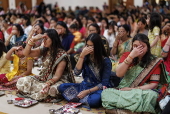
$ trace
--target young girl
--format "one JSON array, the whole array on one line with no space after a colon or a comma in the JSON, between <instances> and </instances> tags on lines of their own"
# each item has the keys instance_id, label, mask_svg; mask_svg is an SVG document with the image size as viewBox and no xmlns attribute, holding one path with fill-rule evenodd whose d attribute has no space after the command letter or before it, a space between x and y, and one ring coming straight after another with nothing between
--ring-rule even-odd
<instances>
[{"instance_id":1,"label":"young girl","mask_svg":"<svg viewBox=\"0 0 170 114\"><path fill-rule=\"evenodd\" d=\"M153 13L150 15L149 24L149 30L148 35L149 41L151 48L151 52L152 54L157 56L160 57L161 55L161 43L160 38L159 34L160 36L161 21L161 16L157 13Z\"/></svg>"},{"instance_id":2,"label":"young girl","mask_svg":"<svg viewBox=\"0 0 170 114\"><path fill-rule=\"evenodd\" d=\"M18 42L7 52L6 57L7 60L13 61L14 68L13 69L10 73L4 74L0 74L0 86L1 84L0 90L15 90L16 88L16 83L19 78L25 76L32 75L33 60L34 59L30 57L26 57L23 55L23 51L26 45L24 42L20 41Z\"/></svg>"}]
</instances>

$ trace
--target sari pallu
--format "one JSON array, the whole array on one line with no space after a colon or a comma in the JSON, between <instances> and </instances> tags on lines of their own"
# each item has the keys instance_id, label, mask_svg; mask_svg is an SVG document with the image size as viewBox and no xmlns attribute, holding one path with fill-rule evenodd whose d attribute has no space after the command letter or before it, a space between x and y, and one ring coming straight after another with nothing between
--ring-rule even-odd
<instances>
[{"instance_id":1,"label":"sari pallu","mask_svg":"<svg viewBox=\"0 0 170 114\"><path fill-rule=\"evenodd\" d=\"M53 64L52 68L45 68L41 73L40 71L40 76L29 76L22 78L19 79L17 83L17 87L19 91L19 92L22 96L27 97L33 98L33 99L42 101L47 102L57 102L59 100L58 97L60 95L58 91L58 86L63 83L75 82L71 69L71 65L68 57L65 51L62 50L59 52L58 53L54 63L51 62L50 59L45 61L44 64L45 62L46 66L51 66L49 65ZM65 60L67 63L65 70L60 80L55 83L55 84L51 86L48 93L44 94L41 93L41 90L45 87L46 83L49 79L52 79L55 73L55 72L57 65L63 60ZM51 88L55 88L56 92L55 95L51 96L50 90Z\"/></svg>"},{"instance_id":2,"label":"sari pallu","mask_svg":"<svg viewBox=\"0 0 170 114\"><path fill-rule=\"evenodd\" d=\"M133 88L147 84L148 79L149 79L156 68L160 66L161 70L160 74L160 78L158 87L155 92L155 90L149 90L133 89L129 91L123 91L110 88L103 91L102 94L102 105L107 109L112 109L113 113L117 114L121 113L121 108L123 112L125 110L126 110L130 111L135 114L136 112L141 113L145 112L150 113L156 113L155 110L155 108L157 101L161 99L166 93L168 84L167 83L167 76L163 62L161 58L156 58L158 59L153 60L147 68L142 68L138 65L129 69L125 76L124 77L121 81L119 86L118 87L118 88L129 87ZM165 89L164 90L164 91L161 90ZM119 113L116 112L118 111Z\"/></svg>"}]
</instances>

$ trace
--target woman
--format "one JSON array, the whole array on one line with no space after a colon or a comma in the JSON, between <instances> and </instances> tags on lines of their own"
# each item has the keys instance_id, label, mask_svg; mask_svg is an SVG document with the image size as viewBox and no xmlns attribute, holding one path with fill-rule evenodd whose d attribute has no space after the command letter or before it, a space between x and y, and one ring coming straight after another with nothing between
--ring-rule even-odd
<instances>
[{"instance_id":1,"label":"woman","mask_svg":"<svg viewBox=\"0 0 170 114\"><path fill-rule=\"evenodd\" d=\"M128 25L124 24L126 25L120 25L118 28L118 33L113 44L113 47L111 51L112 61L112 70L114 73L118 64L118 62L120 58L121 55L125 52L127 52L131 50L131 44L132 38L129 37L130 33L130 29Z\"/></svg>"},{"instance_id":2,"label":"woman","mask_svg":"<svg viewBox=\"0 0 170 114\"><path fill-rule=\"evenodd\" d=\"M88 26L88 35L90 35L92 33L96 33L100 35L100 27L95 23L91 24ZM101 35L101 38L106 51L106 52L108 55L109 57L110 53L109 44L107 40L104 36Z\"/></svg>"},{"instance_id":3,"label":"woman","mask_svg":"<svg viewBox=\"0 0 170 114\"><path fill-rule=\"evenodd\" d=\"M79 57L78 61L74 70L75 74L78 75L82 72L82 75L84 79L84 81L81 81L83 82L78 84L72 83L66 83L59 86L59 90L62 94L64 98L68 101L75 101L80 102L87 105L87 106L94 107L99 107L101 104L101 93L103 89L103 87L108 87L110 86L109 79L110 81L111 69L111 63L106 52L101 39L100 35L95 33L93 33L89 35L86 40L86 45Z\"/></svg>"},{"instance_id":4,"label":"woman","mask_svg":"<svg viewBox=\"0 0 170 114\"><path fill-rule=\"evenodd\" d=\"M161 18L160 14L156 13L152 13L150 16L149 23L149 29L148 36L151 47L151 52L152 54L157 56L160 57L161 57L161 43L160 38L161 30L160 32L161 28Z\"/></svg>"},{"instance_id":5,"label":"woman","mask_svg":"<svg viewBox=\"0 0 170 114\"><path fill-rule=\"evenodd\" d=\"M63 83L70 83L70 82L74 83L75 81L71 71L70 62L67 54L63 49L58 35L55 29L47 29L44 35L39 34L29 40L26 46L24 53L27 56L33 57L37 57L42 56L43 66L40 72L39 76L29 76L22 78L19 79L17 83L17 87L20 93L26 97L29 97L36 100L42 100L46 102L56 102L61 99L59 99L59 97L58 86ZM34 44L37 40L44 38L44 47L40 47L33 49L31 49ZM57 101L53 101L56 99Z\"/></svg>"},{"instance_id":6,"label":"woman","mask_svg":"<svg viewBox=\"0 0 170 114\"><path fill-rule=\"evenodd\" d=\"M147 23L144 17L140 18L137 22L137 26L135 26L133 33L131 35L132 39L136 34L140 33L145 34L147 37L148 35L148 30L146 29Z\"/></svg>"},{"instance_id":7,"label":"woman","mask_svg":"<svg viewBox=\"0 0 170 114\"><path fill-rule=\"evenodd\" d=\"M17 24L14 24L12 27L12 31L8 38L5 42L5 46L6 46L9 48L7 49L11 49L14 44L19 41L26 41L27 36L24 34L24 30L22 29L21 25Z\"/></svg>"},{"instance_id":8,"label":"woman","mask_svg":"<svg viewBox=\"0 0 170 114\"><path fill-rule=\"evenodd\" d=\"M164 63L166 67L166 69L170 76L170 52L169 54L170 46L170 21L166 23L162 30L163 30L164 35L165 33L166 40L165 38L162 42L162 53L161 51L162 56L164 59Z\"/></svg>"},{"instance_id":9,"label":"woman","mask_svg":"<svg viewBox=\"0 0 170 114\"><path fill-rule=\"evenodd\" d=\"M88 35L93 34L91 33L96 33L100 35L100 37L102 40L104 46L107 54L108 54L109 57L110 53L109 46L108 42L105 37L101 36L100 33L100 27L95 23L94 23L88 26ZM76 61L78 61L78 59L83 48L84 48L85 44L84 42L81 42L77 44L74 48L74 49L78 54L73 55L75 56L70 56L71 58L72 66L73 70L76 64Z\"/></svg>"},{"instance_id":10,"label":"woman","mask_svg":"<svg viewBox=\"0 0 170 114\"><path fill-rule=\"evenodd\" d=\"M103 35L107 40L108 41L110 50L112 49L113 44L115 40L115 38L117 34L117 23L115 21L111 21L109 24L109 28L105 30Z\"/></svg>"},{"instance_id":11,"label":"woman","mask_svg":"<svg viewBox=\"0 0 170 114\"><path fill-rule=\"evenodd\" d=\"M18 42L7 52L6 57L7 60L13 61L13 65L14 67L12 71L10 72L0 74L0 90L14 90L18 89L16 88L16 84L18 79L24 76L30 75L34 75L32 74L33 62L33 58L24 56L23 53L24 49L26 45L24 42L20 41Z\"/></svg>"},{"instance_id":12,"label":"woman","mask_svg":"<svg viewBox=\"0 0 170 114\"><path fill-rule=\"evenodd\" d=\"M119 62L119 65L116 70L116 74L117 76L122 78L122 79L118 87L118 91L117 89L110 88L103 91L102 96L102 105L107 109L114 109L112 110L107 110L108 112L106 113L115 113L113 114L121 113L125 112L129 114L133 114L132 112L137 113L135 112L144 113L155 113L155 108L157 100L159 101L162 98L157 96L162 94L159 90L160 85L165 84L167 84L167 77L163 63L163 61L161 58L157 58L151 54L149 40L147 36L143 34L138 34L133 38L132 43L132 50L131 52L127 52L123 54Z\"/></svg>"},{"instance_id":13,"label":"woman","mask_svg":"<svg viewBox=\"0 0 170 114\"><path fill-rule=\"evenodd\" d=\"M31 38L32 36L36 36L38 34L44 34L45 30L43 24L38 24L34 25L34 26L31 31L26 41L27 43ZM35 42L34 48L36 48L40 46L42 44L43 40L44 39L39 39L39 40Z\"/></svg>"},{"instance_id":14,"label":"woman","mask_svg":"<svg viewBox=\"0 0 170 114\"><path fill-rule=\"evenodd\" d=\"M102 18L100 27L101 33L101 35L104 35L105 29L106 31L109 27L109 23L107 18Z\"/></svg>"},{"instance_id":15,"label":"woman","mask_svg":"<svg viewBox=\"0 0 170 114\"><path fill-rule=\"evenodd\" d=\"M48 28L52 29L55 29L57 25L57 20L58 22L57 18L54 17L50 19L50 27Z\"/></svg>"},{"instance_id":16,"label":"woman","mask_svg":"<svg viewBox=\"0 0 170 114\"><path fill-rule=\"evenodd\" d=\"M64 22L61 21L57 22L57 24L56 29L59 35L62 45L63 46L65 51L67 52L70 48L72 42L74 38L74 34L73 36L72 33L70 33L68 28L66 24Z\"/></svg>"},{"instance_id":17,"label":"woman","mask_svg":"<svg viewBox=\"0 0 170 114\"><path fill-rule=\"evenodd\" d=\"M24 33L28 36L32 28L31 21L30 23L30 18L27 16L22 16L21 18L23 27L24 29Z\"/></svg>"},{"instance_id":18,"label":"woman","mask_svg":"<svg viewBox=\"0 0 170 114\"><path fill-rule=\"evenodd\" d=\"M6 53L7 51L5 46L3 42L3 41L0 40L0 64L1 62L0 67L0 74L5 74L9 72L10 72L10 61L9 61L4 57L6 57Z\"/></svg>"}]
</instances>

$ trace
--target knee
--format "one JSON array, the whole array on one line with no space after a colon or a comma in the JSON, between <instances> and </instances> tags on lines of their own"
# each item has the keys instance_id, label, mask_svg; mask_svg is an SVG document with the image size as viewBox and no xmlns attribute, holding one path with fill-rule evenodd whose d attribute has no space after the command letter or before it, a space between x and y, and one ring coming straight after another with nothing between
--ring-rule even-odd
<instances>
[{"instance_id":1,"label":"knee","mask_svg":"<svg viewBox=\"0 0 170 114\"><path fill-rule=\"evenodd\" d=\"M89 96L88 101L89 106L93 108L94 107L100 107L101 105L101 95L96 95L94 96Z\"/></svg>"},{"instance_id":2,"label":"knee","mask_svg":"<svg viewBox=\"0 0 170 114\"><path fill-rule=\"evenodd\" d=\"M65 89L65 88L64 84L62 84L58 87L58 91L61 93L63 93Z\"/></svg>"}]
</instances>

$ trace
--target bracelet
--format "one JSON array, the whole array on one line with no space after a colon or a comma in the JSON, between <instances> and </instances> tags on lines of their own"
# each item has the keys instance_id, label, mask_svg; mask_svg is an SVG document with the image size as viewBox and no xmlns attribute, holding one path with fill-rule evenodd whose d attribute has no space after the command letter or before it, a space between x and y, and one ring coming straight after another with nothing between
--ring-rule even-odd
<instances>
[{"instance_id":1,"label":"bracelet","mask_svg":"<svg viewBox=\"0 0 170 114\"><path fill-rule=\"evenodd\" d=\"M162 51L165 53L168 53L170 51L165 51L162 47Z\"/></svg>"},{"instance_id":2,"label":"bracelet","mask_svg":"<svg viewBox=\"0 0 170 114\"><path fill-rule=\"evenodd\" d=\"M28 45L32 47L33 45L34 47L34 45L27 43Z\"/></svg>"},{"instance_id":3,"label":"bracelet","mask_svg":"<svg viewBox=\"0 0 170 114\"><path fill-rule=\"evenodd\" d=\"M79 56L80 59L85 59L83 57Z\"/></svg>"},{"instance_id":4,"label":"bracelet","mask_svg":"<svg viewBox=\"0 0 170 114\"><path fill-rule=\"evenodd\" d=\"M126 58L124 61L125 64L130 65L130 64L127 60Z\"/></svg>"},{"instance_id":5,"label":"bracelet","mask_svg":"<svg viewBox=\"0 0 170 114\"><path fill-rule=\"evenodd\" d=\"M137 89L141 89L139 85L137 88Z\"/></svg>"},{"instance_id":6,"label":"bracelet","mask_svg":"<svg viewBox=\"0 0 170 114\"><path fill-rule=\"evenodd\" d=\"M133 59L129 54L128 56L129 58L133 60Z\"/></svg>"}]
</instances>

